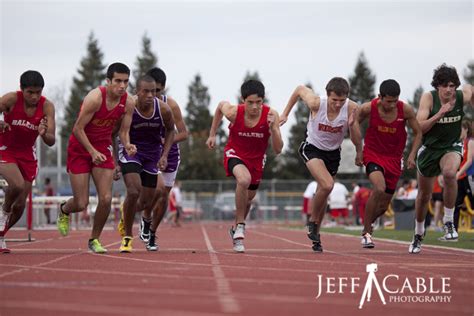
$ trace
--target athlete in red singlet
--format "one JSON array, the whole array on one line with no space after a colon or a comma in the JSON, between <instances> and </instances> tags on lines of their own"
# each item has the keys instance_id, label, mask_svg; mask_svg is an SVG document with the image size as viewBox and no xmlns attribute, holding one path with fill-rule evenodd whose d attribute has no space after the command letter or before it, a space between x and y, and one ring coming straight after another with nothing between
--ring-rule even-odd
<instances>
[{"instance_id":1,"label":"athlete in red singlet","mask_svg":"<svg viewBox=\"0 0 474 316\"><path fill-rule=\"evenodd\" d=\"M236 227L230 229L234 252L245 252L243 243L245 228L245 219L249 211L251 202L255 195L262 177L265 160L265 154L269 138L271 138L272 147L277 155L282 151L283 143L279 127L279 117L277 111L262 103L266 93L264 86L260 81L248 80L241 87L241 96L243 104L237 105L232 105L224 101L219 103L213 119L210 131L210 135L206 143L210 149L214 148L216 141L216 131L224 115L230 121L229 130L229 139L224 151L224 164L227 175L235 177L237 183L236 188Z\"/></svg>"},{"instance_id":2,"label":"athlete in red singlet","mask_svg":"<svg viewBox=\"0 0 474 316\"><path fill-rule=\"evenodd\" d=\"M416 152L421 142L421 131L413 109L410 105L398 100L400 92L400 85L394 80L391 79L381 82L379 97L362 105L359 117L359 122L369 118L369 125L364 140L363 158L367 174L373 186L372 192L367 203L361 244L365 248L373 248L374 244L372 240L372 223L386 211L396 188L402 169L403 152L406 144L406 133L405 126L407 122L413 132L414 137L407 163L409 169L414 168Z\"/></svg>"},{"instance_id":3,"label":"athlete in red singlet","mask_svg":"<svg viewBox=\"0 0 474 316\"><path fill-rule=\"evenodd\" d=\"M99 87L91 91L84 100L78 117L75 123L68 147L67 167L74 197L61 204L57 222L59 232L64 236L69 233L69 214L86 210L89 200L89 179L91 174L97 190L98 202L94 218L94 223L88 245L90 250L95 253L105 253L106 249L100 244L99 239L101 233L110 212L111 206L113 176L115 167L112 155L112 133L117 124L121 124L119 134L120 139L129 155L134 155L136 151L135 145L130 144L129 131L135 103L131 96L127 95L126 91L128 84L130 72L129 68L120 62L109 65L107 72L107 87Z\"/></svg>"},{"instance_id":4,"label":"athlete in red singlet","mask_svg":"<svg viewBox=\"0 0 474 316\"><path fill-rule=\"evenodd\" d=\"M14 225L21 218L26 202L26 198L31 190L32 183L36 176L38 168L35 149L36 140L39 135L49 147L55 144L55 115L54 106L51 102L41 95L44 85L44 79L39 72L30 70L22 74L20 80L21 91L7 93L2 98L0 104L0 112L4 114L4 120L0 122L0 175L4 177L8 184L3 205L0 211L0 252L9 252L4 241L4 237L8 229Z\"/></svg>"}]
</instances>

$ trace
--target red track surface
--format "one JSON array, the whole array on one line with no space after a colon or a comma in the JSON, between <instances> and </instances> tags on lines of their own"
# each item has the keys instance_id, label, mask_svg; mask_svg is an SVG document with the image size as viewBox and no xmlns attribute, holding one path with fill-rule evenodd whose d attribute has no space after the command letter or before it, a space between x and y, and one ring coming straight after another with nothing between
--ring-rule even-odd
<instances>
[{"instance_id":1,"label":"red track surface","mask_svg":"<svg viewBox=\"0 0 474 316\"><path fill-rule=\"evenodd\" d=\"M88 231L72 231L68 237L63 238L55 231L34 231L35 242L8 242L13 253L0 256L0 315L53 315L57 316L65 312L69 315L218 315L222 314L245 315L355 315L463 315L474 315L474 253L441 249L424 246L420 255L407 254L408 245L375 240L377 248L370 250L360 248L359 238L325 234L321 235L325 252L321 254L313 253L304 232L280 229L270 226L248 226L245 243L246 254L233 254L227 230L230 224L203 223L187 224L181 228L163 227L159 232L159 252L147 252L141 242L135 237L133 254L122 254L117 251L121 240L116 232L104 231L101 241L110 251L105 255L96 255L87 252ZM362 310L358 308L367 278L366 266L370 263L378 263L377 281L382 285L382 280L390 274L399 276L398 281L393 276L388 283L389 290L401 289L406 278L414 287L416 278L433 278L436 290L440 289L441 277L448 278L450 294L419 294L418 296L450 296L450 303L404 303L390 301L390 296L417 296L407 290L402 294L382 293L388 304L383 305L374 286L370 303L365 301ZM330 278L330 290L339 291L339 278L350 284L350 278L360 278L358 287L350 294L350 286L342 289L342 293L327 293L327 278ZM9 231L8 238L24 237L25 231ZM322 293L318 299L319 275L323 276Z\"/></svg>"}]
</instances>

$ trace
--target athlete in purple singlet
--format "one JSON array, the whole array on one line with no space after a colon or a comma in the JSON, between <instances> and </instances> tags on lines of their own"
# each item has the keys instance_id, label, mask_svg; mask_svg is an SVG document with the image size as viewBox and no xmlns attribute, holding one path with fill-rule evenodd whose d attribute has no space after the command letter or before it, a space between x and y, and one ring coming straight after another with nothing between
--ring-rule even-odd
<instances>
[{"instance_id":1,"label":"athlete in purple singlet","mask_svg":"<svg viewBox=\"0 0 474 316\"><path fill-rule=\"evenodd\" d=\"M174 143L168 155L168 164L166 169L160 170L158 178L156 201L156 212L152 215L150 209L145 209L140 224L140 231L139 236L147 245L147 249L158 249L156 242L156 231L167 209L168 201L168 197L175 181L180 161L180 155L178 143L186 139L188 134L179 106L175 100L163 94L166 83L166 74L160 68L154 67L147 72L156 82L156 96L168 104L174 118L174 122L177 130L174 136Z\"/></svg>"},{"instance_id":2,"label":"athlete in purple singlet","mask_svg":"<svg viewBox=\"0 0 474 316\"><path fill-rule=\"evenodd\" d=\"M132 230L134 217L137 210L152 210L154 198L156 191L159 169L167 169L168 154L174 138L174 121L169 106L155 97L156 81L150 76L144 76L137 81L137 98L129 134L131 140L137 148L137 153L130 157L119 142L119 163L127 190L126 198L123 204L123 226L119 227L122 237L120 252L132 252Z\"/></svg>"}]
</instances>

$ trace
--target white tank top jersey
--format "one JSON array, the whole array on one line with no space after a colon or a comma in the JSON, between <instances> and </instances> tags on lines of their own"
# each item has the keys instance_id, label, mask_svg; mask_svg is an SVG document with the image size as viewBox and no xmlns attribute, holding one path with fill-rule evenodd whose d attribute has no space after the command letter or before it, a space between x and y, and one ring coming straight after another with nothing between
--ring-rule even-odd
<instances>
[{"instance_id":1,"label":"white tank top jersey","mask_svg":"<svg viewBox=\"0 0 474 316\"><path fill-rule=\"evenodd\" d=\"M327 116L327 97L320 97L320 106L318 112L314 118L311 117L311 112L307 126L307 136L306 141L319 149L326 151L332 151L340 148L348 129L348 110L349 98L347 98L340 111L338 116L334 120L330 121Z\"/></svg>"}]
</instances>

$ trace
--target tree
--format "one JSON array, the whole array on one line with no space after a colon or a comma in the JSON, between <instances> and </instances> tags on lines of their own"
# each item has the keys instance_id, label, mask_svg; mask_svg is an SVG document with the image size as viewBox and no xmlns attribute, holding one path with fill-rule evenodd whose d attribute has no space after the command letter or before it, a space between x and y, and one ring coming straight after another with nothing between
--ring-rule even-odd
<instances>
[{"instance_id":1,"label":"tree","mask_svg":"<svg viewBox=\"0 0 474 316\"><path fill-rule=\"evenodd\" d=\"M368 66L368 62L363 52L362 51L359 55L354 71L353 75L349 77L350 91L349 95L350 99L360 104L367 102L371 100L375 97L374 88L376 78ZM368 120L365 120L361 125L362 135L365 135L365 132L368 126Z\"/></svg>"},{"instance_id":2,"label":"tree","mask_svg":"<svg viewBox=\"0 0 474 316\"><path fill-rule=\"evenodd\" d=\"M424 91L423 87L420 85L415 91L413 97L413 98L410 102L409 100L409 104L413 106L415 110L415 112L418 110L421 97L423 95Z\"/></svg>"},{"instance_id":3,"label":"tree","mask_svg":"<svg viewBox=\"0 0 474 316\"><path fill-rule=\"evenodd\" d=\"M472 85L474 85L474 60L472 60L468 63L467 67L468 68L464 70L464 78L466 82Z\"/></svg>"},{"instance_id":4,"label":"tree","mask_svg":"<svg viewBox=\"0 0 474 316\"><path fill-rule=\"evenodd\" d=\"M76 119L78 115L82 101L88 92L93 89L102 84L105 77L105 69L106 65L103 62L103 54L98 45L98 41L94 36L93 32L91 32L88 38L87 49L87 55L81 60L77 75L73 77L73 83L69 100L65 109L64 124L61 128L62 147L63 155L62 153L63 162L65 162L67 143Z\"/></svg>"},{"instance_id":5,"label":"tree","mask_svg":"<svg viewBox=\"0 0 474 316\"><path fill-rule=\"evenodd\" d=\"M144 75L150 69L157 66L158 60L157 56L153 52L151 48L151 39L147 35L147 33L145 33L142 38L142 46L141 55L137 56L135 64L135 68L133 71L133 76L135 80L135 83L130 83L129 88L130 92L135 90L137 80Z\"/></svg>"},{"instance_id":6,"label":"tree","mask_svg":"<svg viewBox=\"0 0 474 316\"><path fill-rule=\"evenodd\" d=\"M466 82L472 85L474 85L474 60L472 60L468 63L467 67L468 68L464 70L464 78ZM472 120L474 119L474 111L473 107L469 105L465 105L464 108L465 115L465 119Z\"/></svg>"},{"instance_id":7,"label":"tree","mask_svg":"<svg viewBox=\"0 0 474 316\"><path fill-rule=\"evenodd\" d=\"M302 168L303 163L300 157L299 150L302 141L306 139L307 124L309 119L309 109L303 101L299 99L296 106L296 110L294 113L296 120L295 124L291 126L289 139L287 148L283 155L283 162L278 173L280 178L287 179L304 179L310 176L309 172L307 168ZM309 88L312 88L312 84L308 83L305 85Z\"/></svg>"},{"instance_id":8,"label":"tree","mask_svg":"<svg viewBox=\"0 0 474 316\"><path fill-rule=\"evenodd\" d=\"M359 55L354 71L354 75L349 77L349 83L351 88L349 97L354 101L361 104L368 101L372 100L375 96L374 91L374 86L377 79L368 66L367 59L362 51Z\"/></svg>"},{"instance_id":9,"label":"tree","mask_svg":"<svg viewBox=\"0 0 474 316\"><path fill-rule=\"evenodd\" d=\"M181 142L181 152L186 159L182 160L179 174L182 178L191 180L196 179L204 180L219 179L225 178L225 174L222 165L222 144L217 143L216 150L209 150L205 144L208 137L212 119L209 109L210 97L208 89L203 83L200 74L197 74L189 87L188 102L186 108L187 115L185 119L189 132L188 140ZM219 127L218 136L224 133Z\"/></svg>"}]
</instances>

